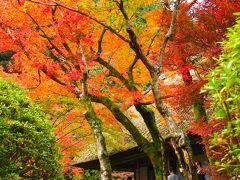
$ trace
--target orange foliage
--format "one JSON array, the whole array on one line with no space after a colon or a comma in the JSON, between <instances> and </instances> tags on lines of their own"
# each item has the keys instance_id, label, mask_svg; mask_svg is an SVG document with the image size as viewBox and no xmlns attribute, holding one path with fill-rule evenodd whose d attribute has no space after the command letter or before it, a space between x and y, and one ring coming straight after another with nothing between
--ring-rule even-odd
<instances>
[{"instance_id":1,"label":"orange foliage","mask_svg":"<svg viewBox=\"0 0 240 180\"><path fill-rule=\"evenodd\" d=\"M14 56L14 63L9 65L9 72L19 72L18 80L27 88L37 88L30 92L30 98L55 100L57 95L75 97L81 94L81 81L83 74L83 66L87 65L89 72L87 83L89 93L98 96L104 95L108 97L125 110L136 103L142 102L152 104L153 100L152 94L144 92L151 79L148 71L141 61L136 62L132 72L134 85L138 90L130 91L122 82L96 61L99 56L109 65L118 70L120 75L127 79L129 67L136 55L129 46L129 42L124 42L117 34L128 40L128 35L125 29L125 23L115 3L103 1L95 2L88 0L79 1L75 0L59 0L55 2L62 4L54 7L54 1L44 0L39 4L21 0L0 1L0 41L0 52L8 50L14 50L18 53ZM178 111L185 110L190 111L187 107L203 98L199 94L199 90L205 82L204 80L194 80L190 73L190 69L195 69L203 78L209 68L203 69L201 61L203 57L210 58L219 55L221 49L217 43L223 39L227 27L232 25L234 21L233 12L240 9L240 2L236 1L206 0L189 4L184 1L180 4L174 36L170 40L164 53L163 66L163 72L173 71L173 75L180 74L183 81L172 85L166 85L161 82L163 96L167 97L166 101ZM136 33L140 45L145 55L153 64L157 63L159 49L170 22L170 12L165 9L157 8L147 11L147 7L156 1L150 0L140 0L138 1L126 1L126 11L129 15L129 22ZM56 129L56 136L61 138L60 143L63 148L73 144L75 145L66 152L62 152L67 156L63 161L67 165L70 161L69 157L78 152L77 145L81 146L82 142L64 134L74 119L84 119L78 111L72 111L65 115ZM104 107L95 105L96 113L108 123L114 124L115 120ZM103 22L113 28L112 30L108 28L103 37L100 51L98 42L103 30L99 22ZM84 127L87 133L89 128L85 123ZM80 9L85 15L75 12ZM196 61L193 56L200 56ZM175 117L180 119L181 113ZM208 132L207 128L202 131ZM140 15L142 21L138 20ZM95 19L99 20L97 24Z\"/></svg>"}]
</instances>

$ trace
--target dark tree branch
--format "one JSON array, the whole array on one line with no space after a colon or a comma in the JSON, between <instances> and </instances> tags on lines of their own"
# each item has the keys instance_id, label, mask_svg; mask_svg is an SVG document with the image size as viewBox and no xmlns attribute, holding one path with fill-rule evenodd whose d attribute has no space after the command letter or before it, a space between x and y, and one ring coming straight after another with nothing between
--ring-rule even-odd
<instances>
[{"instance_id":1,"label":"dark tree branch","mask_svg":"<svg viewBox=\"0 0 240 180\"><path fill-rule=\"evenodd\" d=\"M18 39L13 35L12 34L12 33L9 27L3 30L7 30L6 31L9 36L16 44L18 46L22 49L23 52L30 61L32 61L31 55L29 54L24 46L19 39ZM49 77L54 81L64 86L67 86L67 84L57 78L53 76ZM41 69L42 72L46 74L47 74L47 73L46 69Z\"/></svg>"},{"instance_id":2,"label":"dark tree branch","mask_svg":"<svg viewBox=\"0 0 240 180\"><path fill-rule=\"evenodd\" d=\"M82 123L81 125L73 129L67 133L62 136L56 139L58 140L55 141L58 141L70 134L75 131L81 128L82 128Z\"/></svg>"},{"instance_id":3,"label":"dark tree branch","mask_svg":"<svg viewBox=\"0 0 240 180\"><path fill-rule=\"evenodd\" d=\"M173 0L172 7L173 5L172 16L171 21L169 29L164 38L162 42L162 43L159 54L158 63L159 73L161 73L162 69L162 63L165 49L167 44L169 40L173 35L176 21L177 14L179 2L181 0Z\"/></svg>"},{"instance_id":4,"label":"dark tree branch","mask_svg":"<svg viewBox=\"0 0 240 180\"><path fill-rule=\"evenodd\" d=\"M41 69L42 72L46 74L46 76L47 76L54 81L59 84L65 86L69 85L68 84L62 81L56 77L54 76L49 76L47 75L48 73L46 69Z\"/></svg>"},{"instance_id":5,"label":"dark tree branch","mask_svg":"<svg viewBox=\"0 0 240 180\"><path fill-rule=\"evenodd\" d=\"M24 46L21 41L12 34L11 27L3 27L1 23L0 26L1 24L1 29L3 29L8 35L16 44L16 45L20 47L25 55L30 61L31 59L31 58L30 54L29 54Z\"/></svg>"},{"instance_id":6,"label":"dark tree branch","mask_svg":"<svg viewBox=\"0 0 240 180\"><path fill-rule=\"evenodd\" d=\"M70 70L73 68L71 66L66 60L67 59L64 54L52 41L48 36L46 33L34 18L27 12L26 13L37 27L43 34L42 37L46 38L49 43L50 43L51 47L50 49L47 49L46 53L43 53L46 55L52 58L53 58L53 60L57 61L61 68L65 73L69 71L68 70L64 65L65 63ZM59 60L59 57L58 57L52 53L51 49L55 49L59 54L65 61L64 62L64 63ZM64 48L72 55L74 56L70 49L66 43L65 44L63 43Z\"/></svg>"},{"instance_id":7,"label":"dark tree branch","mask_svg":"<svg viewBox=\"0 0 240 180\"><path fill-rule=\"evenodd\" d=\"M59 114L54 120L52 119L53 122L52 125L54 128L58 127L61 123L61 122L56 125L56 122L63 116L64 116L72 110L72 108L68 108L67 110ZM56 115L52 114L52 117Z\"/></svg>"},{"instance_id":8,"label":"dark tree branch","mask_svg":"<svg viewBox=\"0 0 240 180\"><path fill-rule=\"evenodd\" d=\"M127 14L124 8L124 2L121 0L120 3L117 3L118 6L120 11L122 14L126 22L126 30L128 34L131 41L129 43L130 46L138 57L139 57L149 71L152 71L154 68L154 64L151 63L144 54L140 45L137 40L137 39L136 35L129 22L129 19Z\"/></svg>"},{"instance_id":9,"label":"dark tree branch","mask_svg":"<svg viewBox=\"0 0 240 180\"><path fill-rule=\"evenodd\" d=\"M132 123L128 117L126 116L125 115L116 104L107 97L105 96L100 96L100 97L92 95L89 95L89 98L90 96L92 102L100 103L102 104L109 109L116 119L131 133L134 139L138 144L140 147L145 148L151 147L151 145L149 141L143 136L142 135L139 131Z\"/></svg>"},{"instance_id":10,"label":"dark tree branch","mask_svg":"<svg viewBox=\"0 0 240 180\"><path fill-rule=\"evenodd\" d=\"M55 17L55 13L57 9L61 12L62 18L63 16L61 10L61 9L56 6L55 5L52 9L51 13L52 15L52 19L55 24L59 24L58 23ZM74 56L72 51L71 50L71 49L67 43L66 41L62 43L63 46L67 52L68 52L73 56ZM60 34L58 35L62 38L64 38L62 34ZM68 26L69 28L69 25Z\"/></svg>"},{"instance_id":11,"label":"dark tree branch","mask_svg":"<svg viewBox=\"0 0 240 180\"><path fill-rule=\"evenodd\" d=\"M70 122L67 123L67 125L65 127L60 130L63 131L68 128L70 125L72 125L73 123L76 123L76 122L74 122L74 120ZM80 124L80 122L77 123ZM83 123L81 122L81 123ZM61 124L61 123L60 124Z\"/></svg>"},{"instance_id":12,"label":"dark tree branch","mask_svg":"<svg viewBox=\"0 0 240 180\"><path fill-rule=\"evenodd\" d=\"M112 66L107 62L105 61L100 57L99 57L95 59L95 61L107 68L110 72L112 76L116 77L117 78L129 89L134 90L135 88L133 84L134 83L132 83L128 80L118 71Z\"/></svg>"},{"instance_id":13,"label":"dark tree branch","mask_svg":"<svg viewBox=\"0 0 240 180\"><path fill-rule=\"evenodd\" d=\"M136 110L140 113L143 118L144 121L147 127L148 128L154 142L155 143L159 145L158 147L161 147L161 143L163 145L164 140L163 139L159 132L156 122L155 115L153 111L153 110L146 106L140 105L135 105Z\"/></svg>"},{"instance_id":14,"label":"dark tree branch","mask_svg":"<svg viewBox=\"0 0 240 180\"><path fill-rule=\"evenodd\" d=\"M128 68L128 75L129 81L130 81L134 82L133 73L133 69L135 65L139 59L138 56L137 57L136 54L134 59L130 64Z\"/></svg>"},{"instance_id":15,"label":"dark tree branch","mask_svg":"<svg viewBox=\"0 0 240 180\"><path fill-rule=\"evenodd\" d=\"M138 91L133 81L127 79L118 71L112 66L101 58L102 57L98 57L98 58L94 60L96 61L100 64L107 68L110 71L109 76L112 76L117 78L125 85L128 90L132 92L134 91ZM141 102L137 101L139 102L135 102L135 104L140 105L149 105L153 103L152 101ZM130 107L125 108L127 109Z\"/></svg>"},{"instance_id":16,"label":"dark tree branch","mask_svg":"<svg viewBox=\"0 0 240 180\"><path fill-rule=\"evenodd\" d=\"M98 48L97 55L99 56L101 54L102 50L102 43L104 35L107 29L105 28L104 28L99 38L98 43Z\"/></svg>"},{"instance_id":17,"label":"dark tree branch","mask_svg":"<svg viewBox=\"0 0 240 180\"><path fill-rule=\"evenodd\" d=\"M29 87L25 89L34 89L38 88L41 84L42 83L41 79L41 75L40 72L41 72L38 68L37 72L38 70L38 84L34 87Z\"/></svg>"},{"instance_id":18,"label":"dark tree branch","mask_svg":"<svg viewBox=\"0 0 240 180\"><path fill-rule=\"evenodd\" d=\"M51 40L45 32L34 18L27 12L26 13L30 18L32 21L43 34L43 37L47 39L47 40L56 51L65 58L64 55L60 50Z\"/></svg>"}]
</instances>

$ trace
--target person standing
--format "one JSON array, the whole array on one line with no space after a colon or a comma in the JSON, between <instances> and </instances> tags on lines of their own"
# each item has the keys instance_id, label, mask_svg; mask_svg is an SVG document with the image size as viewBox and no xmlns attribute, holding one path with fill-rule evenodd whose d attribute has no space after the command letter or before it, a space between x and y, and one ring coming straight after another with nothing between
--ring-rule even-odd
<instances>
[{"instance_id":1,"label":"person standing","mask_svg":"<svg viewBox=\"0 0 240 180\"><path fill-rule=\"evenodd\" d=\"M200 161L196 161L195 163L196 169L197 167L197 172L198 180L206 180L205 175L206 174L203 168L202 169L202 165Z\"/></svg>"},{"instance_id":2,"label":"person standing","mask_svg":"<svg viewBox=\"0 0 240 180\"><path fill-rule=\"evenodd\" d=\"M180 180L178 176L177 176L172 168L169 169L169 174L167 178L169 180Z\"/></svg>"}]
</instances>

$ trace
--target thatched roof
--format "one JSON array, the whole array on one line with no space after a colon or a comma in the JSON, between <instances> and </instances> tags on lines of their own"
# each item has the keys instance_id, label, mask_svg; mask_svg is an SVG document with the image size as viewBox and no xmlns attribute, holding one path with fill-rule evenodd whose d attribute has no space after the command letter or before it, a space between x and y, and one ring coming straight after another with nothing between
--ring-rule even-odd
<instances>
[{"instance_id":1,"label":"thatched roof","mask_svg":"<svg viewBox=\"0 0 240 180\"><path fill-rule=\"evenodd\" d=\"M132 148L137 147L137 144L131 138L129 133L128 133L126 129L123 133L115 132L119 134L112 136L113 135L106 132L103 133L105 137L107 148L109 155L113 155L117 153L125 151ZM127 115L131 118L131 120L136 127L137 127L144 137L151 141L151 136L141 116L136 110L133 106L127 111ZM90 161L97 159L97 151L95 145L96 144L90 144L84 148L78 155L74 160L73 166L75 164L82 163ZM155 112L157 126L159 127L160 132L162 136L166 138L168 137L170 133L164 122L164 120L156 110L153 106L152 107ZM181 121L177 122L180 128L184 130L184 131L188 128L190 124L190 120L186 119Z\"/></svg>"},{"instance_id":2,"label":"thatched roof","mask_svg":"<svg viewBox=\"0 0 240 180\"><path fill-rule=\"evenodd\" d=\"M194 117L193 113L190 108L188 109L181 110L177 109L177 110L172 107L173 115L174 119L177 119L176 122L180 128L184 131L185 131L189 128L190 124ZM131 106L128 110L126 115L130 118L134 125L137 127L144 137L151 141L151 136L141 116L134 107L135 106ZM112 145L107 147L109 154L109 155L113 155L119 152L122 152L132 148L137 147L137 144L133 142L133 141L129 136L129 134L126 129L123 135L118 136L121 137L126 140L122 145L120 139L119 141L119 137L115 142L116 146L114 148ZM89 144L84 150L80 152L79 156L75 159L76 164L79 163L86 162L92 160L97 159L97 153L96 148L94 144ZM155 113L156 122L158 127L161 134L164 138L169 138L170 134L169 130L165 123L165 121L153 105L149 105L153 110ZM175 72L168 72L164 74L159 78L163 81L164 85L179 84L183 84L182 77ZM190 70L190 74L192 75L193 79L194 80L198 80L198 78L193 70ZM111 139L111 135L108 136L110 137L106 136L106 144L113 144ZM127 142L132 142L130 143Z\"/></svg>"}]
</instances>

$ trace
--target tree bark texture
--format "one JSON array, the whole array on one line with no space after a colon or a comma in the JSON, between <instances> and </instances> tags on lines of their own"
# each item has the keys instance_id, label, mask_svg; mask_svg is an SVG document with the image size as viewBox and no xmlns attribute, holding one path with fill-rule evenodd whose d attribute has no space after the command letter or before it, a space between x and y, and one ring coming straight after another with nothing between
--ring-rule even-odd
<instances>
[{"instance_id":1,"label":"tree bark texture","mask_svg":"<svg viewBox=\"0 0 240 180\"><path fill-rule=\"evenodd\" d=\"M148 128L151 128L151 135L153 138L153 142L149 142L139 131L132 123L129 118L125 115L124 114L117 105L108 98L103 96L101 97L91 96L92 101L96 102L101 103L107 107L118 121L129 131L135 141L138 145L149 158L153 166L155 175L156 176L156 180L161 180L166 179L166 172L165 163L166 159L165 158L164 143L163 139L160 138L158 129L157 128L155 120L155 116L151 110L143 106L136 106L138 110L142 115L144 119L144 121L149 121L144 123L146 123ZM148 117L148 119L145 118Z\"/></svg>"},{"instance_id":2,"label":"tree bark texture","mask_svg":"<svg viewBox=\"0 0 240 180\"><path fill-rule=\"evenodd\" d=\"M106 147L105 139L102 133L102 127L100 119L97 118L94 114L90 112L86 112L85 115L86 118L92 129L94 133L95 143L97 148L99 163L100 161L100 174L101 180L111 180L112 178L112 174L111 176L112 171L111 166L108 155Z\"/></svg>"},{"instance_id":3,"label":"tree bark texture","mask_svg":"<svg viewBox=\"0 0 240 180\"><path fill-rule=\"evenodd\" d=\"M154 94L155 104L159 112L163 117L165 119L166 125L167 125L171 135L176 143L172 143L172 145L174 149L180 165L180 167L183 159L184 163L184 166L183 164L181 168L183 169L184 175L187 179L192 179L192 153L190 144L188 142L187 137L181 128L178 127L178 126L172 117L172 114L171 109L168 108L166 104L162 101L161 97L160 86L158 82L158 74L155 70L151 74L152 83L151 81L153 96ZM175 138L179 138L178 143L177 142Z\"/></svg>"}]
</instances>

